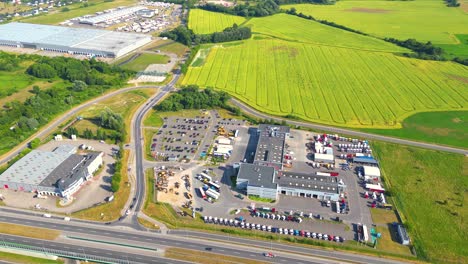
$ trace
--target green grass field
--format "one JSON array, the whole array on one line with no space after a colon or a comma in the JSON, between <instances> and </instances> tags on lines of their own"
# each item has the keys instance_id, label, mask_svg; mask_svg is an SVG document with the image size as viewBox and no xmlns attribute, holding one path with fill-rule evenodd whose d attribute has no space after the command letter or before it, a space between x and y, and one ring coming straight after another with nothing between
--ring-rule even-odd
<instances>
[{"instance_id":1,"label":"green grass field","mask_svg":"<svg viewBox=\"0 0 468 264\"><path fill-rule=\"evenodd\" d=\"M449 145L457 147L468 148L468 111L454 111L452 112L435 112L419 113L409 117L403 121L401 129L389 129L385 130L379 129L362 129L366 132L411 139L419 141L431 142L438 144Z\"/></svg>"},{"instance_id":2,"label":"green grass field","mask_svg":"<svg viewBox=\"0 0 468 264\"><path fill-rule=\"evenodd\" d=\"M166 64L168 63L170 59L168 56L159 54L143 53L138 55L138 57L126 63L120 65L120 67L138 72L139 71L143 71L151 64ZM124 62L130 58L133 54L119 60L119 61L115 62L115 64L120 64L120 62Z\"/></svg>"},{"instance_id":3,"label":"green grass field","mask_svg":"<svg viewBox=\"0 0 468 264\"><path fill-rule=\"evenodd\" d=\"M407 117L417 112L441 110L461 110L468 106L468 91L465 84L468 79L468 68L459 64L448 62L425 61L396 56L390 53L362 51L353 49L322 46L271 39L245 40L241 45L212 46L210 52L200 67L191 67L181 84L197 84L202 87L214 87L226 91L259 110L276 115L292 115L309 121L351 127L386 128L399 128L402 121Z\"/></svg>"},{"instance_id":4,"label":"green grass field","mask_svg":"<svg viewBox=\"0 0 468 264\"><path fill-rule=\"evenodd\" d=\"M211 12L199 9L191 9L189 15L189 21L188 26L197 34L207 34L215 32L219 32L223 30L228 27L231 27L235 23L239 25L245 21L245 18L237 16L229 15L215 12Z\"/></svg>"},{"instance_id":5,"label":"green grass field","mask_svg":"<svg viewBox=\"0 0 468 264\"><path fill-rule=\"evenodd\" d=\"M389 186L399 211L402 212L409 231L412 242L415 246L419 257L424 258L433 263L468 263L468 225L466 221L468 214L468 207L464 204L467 200L468 178L468 158L461 155L421 149L381 142L373 142L372 146L381 166L387 187Z\"/></svg>"},{"instance_id":6,"label":"green grass field","mask_svg":"<svg viewBox=\"0 0 468 264\"><path fill-rule=\"evenodd\" d=\"M188 50L188 47L180 43L167 39L169 40L161 40L157 42L153 45L150 47L146 49L148 50L155 51L160 50L158 51L164 52L173 53L180 57L184 55Z\"/></svg>"},{"instance_id":7,"label":"green grass field","mask_svg":"<svg viewBox=\"0 0 468 264\"><path fill-rule=\"evenodd\" d=\"M307 4L282 6L283 9L288 9L294 6L298 11L316 18L335 22L366 33L381 37L392 37L400 39L414 38L420 41L431 41L436 44L457 44L457 40L453 34L468 34L468 15L460 8L452 8L446 7L444 1L417 0L415 1L396 1L374 0L368 1L346 0L342 0L333 5L315 5Z\"/></svg>"},{"instance_id":8,"label":"green grass field","mask_svg":"<svg viewBox=\"0 0 468 264\"><path fill-rule=\"evenodd\" d=\"M55 10L47 14L36 16L29 17L20 19L21 22L29 23L42 24L57 24L64 21L72 18L81 16L89 14L94 14L95 12L120 6L132 5L138 2L134 0L115 0L108 2L104 0L88 0L89 7L80 7L84 3L79 3L67 6L71 10L67 12L62 12L60 8L56 7Z\"/></svg>"},{"instance_id":9,"label":"green grass field","mask_svg":"<svg viewBox=\"0 0 468 264\"><path fill-rule=\"evenodd\" d=\"M455 57L468 58L468 34L459 34L461 35L456 35L456 37L459 41L461 43L457 44L442 44L436 45L444 49L445 53L450 57Z\"/></svg>"},{"instance_id":10,"label":"green grass field","mask_svg":"<svg viewBox=\"0 0 468 264\"><path fill-rule=\"evenodd\" d=\"M254 33L270 36L290 41L316 44L318 45L338 47L345 47L363 50L379 51L398 52L408 52L408 50L376 38L364 36L332 27L321 24L317 22L285 14L278 14L273 16L258 18L253 18L245 24L251 26Z\"/></svg>"}]
</instances>

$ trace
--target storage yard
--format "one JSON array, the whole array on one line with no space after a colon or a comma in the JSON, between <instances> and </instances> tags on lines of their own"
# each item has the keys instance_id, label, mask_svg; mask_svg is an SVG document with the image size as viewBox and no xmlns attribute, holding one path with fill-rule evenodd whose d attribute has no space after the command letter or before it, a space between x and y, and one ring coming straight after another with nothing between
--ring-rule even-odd
<instances>
[{"instance_id":1,"label":"storage yard","mask_svg":"<svg viewBox=\"0 0 468 264\"><path fill-rule=\"evenodd\" d=\"M123 32L146 33L151 33L160 32L176 26L180 23L180 19L182 12L181 6L170 3L156 2L141 2L135 6L122 6L97 12L94 14L90 14L74 18L61 22L59 25L81 27L86 26L99 28L110 29Z\"/></svg>"},{"instance_id":2,"label":"storage yard","mask_svg":"<svg viewBox=\"0 0 468 264\"><path fill-rule=\"evenodd\" d=\"M130 52L152 41L151 36L141 34L116 32L103 30L64 27L22 23L10 23L8 24L0 25L0 46L4 46L16 48L22 48L59 53L64 53L70 55L83 55L89 57L104 57L117 58Z\"/></svg>"}]
</instances>

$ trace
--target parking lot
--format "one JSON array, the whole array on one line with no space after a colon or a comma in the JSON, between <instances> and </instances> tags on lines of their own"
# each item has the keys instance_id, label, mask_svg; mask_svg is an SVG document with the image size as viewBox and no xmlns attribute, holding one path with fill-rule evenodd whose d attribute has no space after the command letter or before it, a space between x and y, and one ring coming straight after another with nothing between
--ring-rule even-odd
<instances>
[{"instance_id":1,"label":"parking lot","mask_svg":"<svg viewBox=\"0 0 468 264\"><path fill-rule=\"evenodd\" d=\"M164 124L153 137L151 145L151 151L156 160L163 161L172 161L193 160L199 147L206 135L211 121L211 116L207 115L202 115L195 118L190 118L168 117L164 118Z\"/></svg>"}]
</instances>

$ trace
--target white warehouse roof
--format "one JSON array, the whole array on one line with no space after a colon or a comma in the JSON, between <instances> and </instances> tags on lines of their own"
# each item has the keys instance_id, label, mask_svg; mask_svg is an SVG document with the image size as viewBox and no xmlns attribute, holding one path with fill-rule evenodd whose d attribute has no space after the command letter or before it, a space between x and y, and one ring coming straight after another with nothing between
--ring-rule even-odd
<instances>
[{"instance_id":1,"label":"white warehouse roof","mask_svg":"<svg viewBox=\"0 0 468 264\"><path fill-rule=\"evenodd\" d=\"M380 177L381 175L380 169L377 167L367 166L363 166L364 172L364 176L373 177Z\"/></svg>"},{"instance_id":2,"label":"white warehouse roof","mask_svg":"<svg viewBox=\"0 0 468 264\"><path fill-rule=\"evenodd\" d=\"M9 24L0 25L0 45L13 45L23 47L26 43L26 47L41 49L46 49L94 54L98 55L118 57L131 51L151 41L151 36L141 34L117 32L104 30L94 29L75 28L14 22Z\"/></svg>"}]
</instances>

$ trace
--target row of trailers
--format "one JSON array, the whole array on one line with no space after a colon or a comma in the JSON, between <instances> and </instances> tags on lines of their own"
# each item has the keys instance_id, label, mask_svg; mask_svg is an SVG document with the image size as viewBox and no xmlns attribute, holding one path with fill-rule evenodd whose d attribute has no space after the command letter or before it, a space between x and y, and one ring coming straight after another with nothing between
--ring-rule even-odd
<instances>
[{"instance_id":1,"label":"row of trailers","mask_svg":"<svg viewBox=\"0 0 468 264\"><path fill-rule=\"evenodd\" d=\"M204 180L205 183L203 187L199 187L198 189L200 197L204 199L214 200L218 200L220 196L220 186L216 183L213 182L211 177L205 173L200 173L200 177Z\"/></svg>"}]
</instances>

